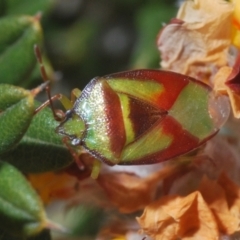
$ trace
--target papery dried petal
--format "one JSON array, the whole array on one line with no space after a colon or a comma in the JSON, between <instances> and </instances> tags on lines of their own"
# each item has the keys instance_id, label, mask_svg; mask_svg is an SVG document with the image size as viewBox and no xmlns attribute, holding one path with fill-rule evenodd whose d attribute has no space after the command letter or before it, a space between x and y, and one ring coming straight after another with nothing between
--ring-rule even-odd
<instances>
[{"instance_id":1,"label":"papery dried petal","mask_svg":"<svg viewBox=\"0 0 240 240\"><path fill-rule=\"evenodd\" d=\"M161 64L162 68L174 71L188 75L204 81L207 81L212 74L220 67L227 65L227 61L228 49L230 45L231 30L231 22L233 7L231 4L223 0L215 0L211 1L199 0L193 1L185 1L180 8L177 17L183 22L177 23L175 22L168 25L162 30L158 38L158 46L161 53L162 60Z\"/></svg>"},{"instance_id":2,"label":"papery dried petal","mask_svg":"<svg viewBox=\"0 0 240 240\"><path fill-rule=\"evenodd\" d=\"M240 54L239 54L236 59L231 72L227 79L225 84L235 93L239 95L240 95Z\"/></svg>"},{"instance_id":3,"label":"papery dried petal","mask_svg":"<svg viewBox=\"0 0 240 240\"><path fill-rule=\"evenodd\" d=\"M235 118L240 118L240 93L238 93L239 90L232 90L235 89L240 89L240 82L232 82L235 80L235 76L238 79L240 74L239 69L228 67L222 67L217 73L214 77L213 81L214 85L214 91L218 94L226 94L230 97L229 98L233 112ZM240 63L240 58L239 58L237 62L238 63Z\"/></svg>"},{"instance_id":4,"label":"papery dried petal","mask_svg":"<svg viewBox=\"0 0 240 240\"><path fill-rule=\"evenodd\" d=\"M168 194L176 194L182 196L188 195L189 194L198 189L200 181L201 181L202 177L203 174L199 171L195 169L192 168L191 170L189 167L188 172L186 172L181 176L177 178L176 176L175 180L172 184L168 192Z\"/></svg>"},{"instance_id":5,"label":"papery dried petal","mask_svg":"<svg viewBox=\"0 0 240 240\"><path fill-rule=\"evenodd\" d=\"M147 185L142 179L137 176L126 173L117 173L113 174L106 174L98 176L98 182L103 188L106 192L111 201L118 207L119 211L124 212L132 212L138 210L142 208L152 201L154 193L152 190L157 187L153 185Z\"/></svg>"},{"instance_id":6,"label":"papery dried petal","mask_svg":"<svg viewBox=\"0 0 240 240\"><path fill-rule=\"evenodd\" d=\"M79 187L78 192L75 193L69 200L68 198L67 208L71 208L77 206L85 204L94 206L99 207L105 209L111 209L114 207L113 206L106 197L106 196L103 190L97 183L95 179L89 178L79 182Z\"/></svg>"},{"instance_id":7,"label":"papery dried petal","mask_svg":"<svg viewBox=\"0 0 240 240\"><path fill-rule=\"evenodd\" d=\"M199 191L200 191L204 199L207 203L209 207L212 211L215 217L215 220L218 226L219 230L222 234L231 234L238 230L239 230L239 218L231 214L228 204L227 199L226 193L223 188L219 185L217 181L215 181L211 180L206 177L204 177L199 187Z\"/></svg>"},{"instance_id":8,"label":"papery dried petal","mask_svg":"<svg viewBox=\"0 0 240 240\"><path fill-rule=\"evenodd\" d=\"M46 172L48 173L34 174L28 175L28 178L32 185L36 190L39 194L45 204L57 199L68 199L73 196L78 192L78 182L76 178L69 175L63 172Z\"/></svg>"},{"instance_id":9,"label":"papery dried petal","mask_svg":"<svg viewBox=\"0 0 240 240\"><path fill-rule=\"evenodd\" d=\"M227 93L228 93L232 108L234 116L234 117L239 119L240 117L240 96L237 94L236 94L229 89L227 89Z\"/></svg>"},{"instance_id":10,"label":"papery dried petal","mask_svg":"<svg viewBox=\"0 0 240 240\"><path fill-rule=\"evenodd\" d=\"M124 216L124 218L115 219L111 219L111 222L102 228L97 237L98 240L104 240L108 239L115 240L151 240L148 236L144 234L140 234L138 230L139 230L139 226L135 220L136 219L130 218L126 218L126 216Z\"/></svg>"},{"instance_id":11,"label":"papery dried petal","mask_svg":"<svg viewBox=\"0 0 240 240\"><path fill-rule=\"evenodd\" d=\"M227 88L226 84L225 84L232 71L232 68L227 66L221 67L214 77L213 81L214 85L213 87L214 91L218 94L227 94Z\"/></svg>"},{"instance_id":12,"label":"papery dried petal","mask_svg":"<svg viewBox=\"0 0 240 240\"><path fill-rule=\"evenodd\" d=\"M132 173L122 172L112 172L100 174L97 180L100 186L103 188L110 200L118 209L121 212L127 213L134 212L143 208L154 200L158 191L158 188L162 180L177 171L181 171L181 163L174 163L167 165L161 170L151 174L148 177L142 178Z\"/></svg>"},{"instance_id":13,"label":"papery dried petal","mask_svg":"<svg viewBox=\"0 0 240 240\"><path fill-rule=\"evenodd\" d=\"M170 196L166 196L155 202L146 207L142 216L137 219L140 225L144 232L155 239L164 239L168 240L180 238L183 239L217 239L218 235L218 229L213 215L211 211L203 199L200 192L194 192L186 197L181 197L174 195Z\"/></svg>"},{"instance_id":14,"label":"papery dried petal","mask_svg":"<svg viewBox=\"0 0 240 240\"><path fill-rule=\"evenodd\" d=\"M198 190L199 185L202 180L203 175L207 175L211 179L218 179L219 175L224 171L233 180L240 183L240 161L239 163L240 154L238 150L237 152L236 146L228 142L226 137L218 135L208 141L203 149L194 157L192 157L192 164L186 168L182 168L180 172L176 172L169 177L165 178L163 182L163 186L166 194L172 194L185 195L189 194L194 191Z\"/></svg>"},{"instance_id":15,"label":"papery dried petal","mask_svg":"<svg viewBox=\"0 0 240 240\"><path fill-rule=\"evenodd\" d=\"M219 185L223 188L226 195L228 206L230 210L233 215L240 219L240 189L238 185L231 181L229 177L226 174L222 173L218 180Z\"/></svg>"},{"instance_id":16,"label":"papery dried petal","mask_svg":"<svg viewBox=\"0 0 240 240\"><path fill-rule=\"evenodd\" d=\"M201 163L202 164L197 166L200 170L210 178L213 179L218 179L219 175L224 171L228 176L231 176L231 179L240 183L240 178L239 174L240 168L240 164L239 160L240 154L235 147L235 146L228 142L226 137L219 135L217 135L217 136L208 141L202 153L203 157L205 156L201 162Z\"/></svg>"}]
</instances>

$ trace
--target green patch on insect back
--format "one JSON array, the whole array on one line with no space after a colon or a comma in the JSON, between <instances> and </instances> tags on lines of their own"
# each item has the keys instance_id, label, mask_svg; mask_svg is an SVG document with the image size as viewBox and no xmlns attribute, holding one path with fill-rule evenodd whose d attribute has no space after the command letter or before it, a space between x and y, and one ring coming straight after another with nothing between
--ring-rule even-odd
<instances>
[{"instance_id":1,"label":"green patch on insect back","mask_svg":"<svg viewBox=\"0 0 240 240\"><path fill-rule=\"evenodd\" d=\"M189 82L189 83L182 91L179 95L177 99L172 107L168 113L173 117L188 131L193 135L197 137L201 140L205 138L211 134L215 129L214 125L208 110L209 90L201 85L193 82Z\"/></svg>"},{"instance_id":2,"label":"green patch on insect back","mask_svg":"<svg viewBox=\"0 0 240 240\"><path fill-rule=\"evenodd\" d=\"M122 162L125 162L137 160L145 157L146 156L156 153L165 149L171 145L173 138L173 137L164 133L161 124L159 123L145 134L131 144L128 145L124 150L122 156Z\"/></svg>"},{"instance_id":3,"label":"green patch on insect back","mask_svg":"<svg viewBox=\"0 0 240 240\"><path fill-rule=\"evenodd\" d=\"M163 85L151 80L137 80L121 79L115 78L117 79L109 79L107 80L109 84L113 89L114 91L124 93L150 103L154 104L156 100L156 96L161 94L164 90L164 89Z\"/></svg>"}]
</instances>

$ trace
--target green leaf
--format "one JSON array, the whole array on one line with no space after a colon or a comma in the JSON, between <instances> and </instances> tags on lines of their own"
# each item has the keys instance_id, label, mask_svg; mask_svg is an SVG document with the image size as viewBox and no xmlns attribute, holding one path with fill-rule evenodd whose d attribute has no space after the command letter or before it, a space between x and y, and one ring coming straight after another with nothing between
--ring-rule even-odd
<instances>
[{"instance_id":1,"label":"green leaf","mask_svg":"<svg viewBox=\"0 0 240 240\"><path fill-rule=\"evenodd\" d=\"M30 92L29 91L19 87L7 84L0 84L0 111L4 111L5 110L11 106L15 104L24 98L28 96L29 96Z\"/></svg>"},{"instance_id":2,"label":"green leaf","mask_svg":"<svg viewBox=\"0 0 240 240\"><path fill-rule=\"evenodd\" d=\"M52 29L48 34L47 38L50 39L50 47L54 48L54 51L64 58L64 63L59 63L69 66L83 64L88 68L92 68L88 64L84 64L84 62L91 52L91 47L92 39L96 38L96 33L98 29L96 25L92 22L86 19L81 20L83 21L79 21L65 29ZM58 61L60 59L55 59ZM81 29L81 31L78 30Z\"/></svg>"},{"instance_id":3,"label":"green leaf","mask_svg":"<svg viewBox=\"0 0 240 240\"><path fill-rule=\"evenodd\" d=\"M46 229L44 230L38 234L32 237L25 239L28 240L50 240L52 239L50 233L50 231Z\"/></svg>"},{"instance_id":4,"label":"green leaf","mask_svg":"<svg viewBox=\"0 0 240 240\"><path fill-rule=\"evenodd\" d=\"M22 87L27 88L35 87L38 83L39 85L39 80L42 81L42 77L41 72L39 66L39 64L36 64L32 72L31 71L31 75L27 78L25 80L21 85ZM42 54L42 59L44 63L44 65L48 78L49 81L56 80L56 76L53 68L50 61L47 56L43 53Z\"/></svg>"},{"instance_id":5,"label":"green leaf","mask_svg":"<svg viewBox=\"0 0 240 240\"><path fill-rule=\"evenodd\" d=\"M0 19L0 79L1 83L18 84L25 80L31 73L34 68L36 64L36 60L33 49L34 44L40 44L42 41L42 32L38 17L24 16L20 16L16 17L5 17Z\"/></svg>"},{"instance_id":6,"label":"green leaf","mask_svg":"<svg viewBox=\"0 0 240 240\"><path fill-rule=\"evenodd\" d=\"M28 96L22 99L18 102L5 110L4 112L0 113L0 140L1 138L0 145L0 155L4 152L8 151L16 145L21 139L27 130L29 126L34 115L34 109L35 111L34 103L34 99L30 91Z\"/></svg>"},{"instance_id":7,"label":"green leaf","mask_svg":"<svg viewBox=\"0 0 240 240\"><path fill-rule=\"evenodd\" d=\"M36 235L31 237L21 236L14 236L9 234L5 232L0 232L0 240L50 240L52 239L50 233L50 231L46 229L44 229L44 230L40 232L40 233Z\"/></svg>"},{"instance_id":8,"label":"green leaf","mask_svg":"<svg viewBox=\"0 0 240 240\"><path fill-rule=\"evenodd\" d=\"M46 218L43 206L41 201L36 192L34 191L29 183L21 173L15 168L9 164L5 162L0 162L0 190L0 228L11 234L19 235L17 234L28 236L39 233L45 228L46 224Z\"/></svg>"},{"instance_id":9,"label":"green leaf","mask_svg":"<svg viewBox=\"0 0 240 240\"><path fill-rule=\"evenodd\" d=\"M176 13L177 9L174 4L167 4L162 1L158 1L151 4L145 4L141 9L137 11L136 20L136 24L138 29L139 35L139 39L135 47L135 51L132 57L132 62L131 64L132 68L159 68L159 53L157 49L156 42L156 38L159 32L162 28L164 23L168 22Z\"/></svg>"},{"instance_id":10,"label":"green leaf","mask_svg":"<svg viewBox=\"0 0 240 240\"><path fill-rule=\"evenodd\" d=\"M51 110L49 108L45 108L35 115L26 133L16 148L0 156L1 160L8 161L19 169L23 172L28 173L33 173L50 171L59 169L63 168L72 163L73 159L71 154L69 150L63 145L62 141L62 137L55 133L55 129L59 124L53 117Z\"/></svg>"},{"instance_id":11,"label":"green leaf","mask_svg":"<svg viewBox=\"0 0 240 240\"><path fill-rule=\"evenodd\" d=\"M49 144L62 145L63 145L62 141L62 137L58 135L55 131L56 127L60 124L60 122L55 120L53 116L52 110L50 108L46 107L37 113L34 118L26 134L26 137L49 143ZM37 101L34 102L35 108L40 107L41 103Z\"/></svg>"},{"instance_id":12,"label":"green leaf","mask_svg":"<svg viewBox=\"0 0 240 240\"><path fill-rule=\"evenodd\" d=\"M76 206L70 211L67 214L68 219L72 219L71 226L69 226L69 227L74 234L74 235L83 236L90 236L97 235L97 234L101 227L101 223L103 218L103 213L102 209L87 205L82 205Z\"/></svg>"},{"instance_id":13,"label":"green leaf","mask_svg":"<svg viewBox=\"0 0 240 240\"><path fill-rule=\"evenodd\" d=\"M22 1L16 0L6 0L6 10L7 14L26 14L33 15L40 11L45 13L43 14L46 14L47 11L49 11L55 2L54 0L40 0L36 1L28 0L20 0Z\"/></svg>"},{"instance_id":14,"label":"green leaf","mask_svg":"<svg viewBox=\"0 0 240 240\"><path fill-rule=\"evenodd\" d=\"M0 0L0 15L1 17L4 13L5 15L6 5L6 1L4 0Z\"/></svg>"}]
</instances>

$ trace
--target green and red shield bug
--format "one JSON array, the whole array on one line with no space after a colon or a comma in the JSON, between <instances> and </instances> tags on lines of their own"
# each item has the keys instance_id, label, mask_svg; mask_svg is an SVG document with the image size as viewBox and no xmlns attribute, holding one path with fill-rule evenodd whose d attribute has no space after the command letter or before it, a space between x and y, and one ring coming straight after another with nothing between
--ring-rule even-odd
<instances>
[{"instance_id":1,"label":"green and red shield bug","mask_svg":"<svg viewBox=\"0 0 240 240\"><path fill-rule=\"evenodd\" d=\"M96 158L110 165L121 164L131 165L138 164L148 164L157 163L180 156L198 147L215 135L228 118L229 112L229 106L225 97L221 95L216 96L209 86L193 78L176 73L158 70L147 70L136 70L117 73L95 78L90 82L78 96L72 107L67 110L64 120L61 122L56 131L60 134L67 137L73 146L81 146L92 155Z\"/></svg>"}]
</instances>

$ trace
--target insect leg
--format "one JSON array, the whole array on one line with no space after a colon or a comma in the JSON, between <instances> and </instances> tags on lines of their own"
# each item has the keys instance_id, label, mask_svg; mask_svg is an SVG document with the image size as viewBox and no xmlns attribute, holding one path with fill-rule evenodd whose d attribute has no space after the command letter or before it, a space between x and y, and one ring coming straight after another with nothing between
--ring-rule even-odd
<instances>
[{"instance_id":1,"label":"insect leg","mask_svg":"<svg viewBox=\"0 0 240 240\"><path fill-rule=\"evenodd\" d=\"M74 160L77 164L80 170L84 170L86 167L84 163L83 163L79 157L79 155L73 148L69 143L69 141L68 137L64 137L62 140L64 145L67 147L72 156Z\"/></svg>"},{"instance_id":2,"label":"insect leg","mask_svg":"<svg viewBox=\"0 0 240 240\"><path fill-rule=\"evenodd\" d=\"M52 102L56 100L62 101L61 100L62 96L61 94L57 94L53 96L48 100L43 103L37 108L35 109L34 114L36 114L43 109L48 106L51 105ZM65 114L62 110L58 109L52 109L52 107L51 107L55 120L60 121L61 121L65 118Z\"/></svg>"},{"instance_id":3,"label":"insect leg","mask_svg":"<svg viewBox=\"0 0 240 240\"><path fill-rule=\"evenodd\" d=\"M53 105L53 101L58 100L59 100L65 109L68 110L72 108L74 103L77 97L78 98L80 96L81 92L79 89L73 89L71 93L71 100L70 100L65 96L61 94L59 94L52 96L51 95L49 84L50 83L49 78L47 75L46 70L44 64L42 60L42 55L40 49L37 45L34 46L34 50L36 57L36 58L39 64L41 74L43 81L48 84L43 84L46 91L47 92L48 100L39 107L36 109L35 113L39 112L39 111L49 105L53 113L54 118L59 121L63 120L63 119L65 115L61 110L55 110Z\"/></svg>"},{"instance_id":4,"label":"insect leg","mask_svg":"<svg viewBox=\"0 0 240 240\"><path fill-rule=\"evenodd\" d=\"M101 162L97 159L95 158L91 155L86 152L85 151L85 156L87 153L87 157L81 159L81 152L79 155L78 152L69 144L69 140L68 137L64 137L62 141L63 141L64 145L67 147L74 159L74 160L78 167L81 172L89 172L89 174L93 179L97 179L98 176L101 169ZM88 161L86 161L87 158ZM84 153L83 154L84 156ZM84 160L85 159L85 162Z\"/></svg>"},{"instance_id":5,"label":"insect leg","mask_svg":"<svg viewBox=\"0 0 240 240\"><path fill-rule=\"evenodd\" d=\"M79 96L80 98L81 92L79 89L76 88L72 90L71 95L71 102L74 103Z\"/></svg>"},{"instance_id":6,"label":"insect leg","mask_svg":"<svg viewBox=\"0 0 240 240\"><path fill-rule=\"evenodd\" d=\"M93 179L97 179L101 169L101 162L97 159L95 159L93 163L91 174L91 176Z\"/></svg>"}]
</instances>

